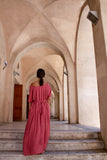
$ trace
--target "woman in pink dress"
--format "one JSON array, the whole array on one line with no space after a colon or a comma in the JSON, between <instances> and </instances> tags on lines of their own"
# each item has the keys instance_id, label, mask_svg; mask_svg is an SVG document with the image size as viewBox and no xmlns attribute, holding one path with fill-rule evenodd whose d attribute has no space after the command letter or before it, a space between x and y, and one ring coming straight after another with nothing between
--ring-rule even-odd
<instances>
[{"instance_id":1,"label":"woman in pink dress","mask_svg":"<svg viewBox=\"0 0 107 160\"><path fill-rule=\"evenodd\" d=\"M44 153L45 149L47 145L50 133L50 111L49 106L51 93L51 89L49 84L48 83L44 83L43 77L45 77L45 71L42 69L38 69L37 74L38 80L32 84L31 84L30 88L29 99L30 104L30 108L28 116L28 120L26 126L23 141L23 154L26 155L30 155Z\"/></svg>"}]
</instances>

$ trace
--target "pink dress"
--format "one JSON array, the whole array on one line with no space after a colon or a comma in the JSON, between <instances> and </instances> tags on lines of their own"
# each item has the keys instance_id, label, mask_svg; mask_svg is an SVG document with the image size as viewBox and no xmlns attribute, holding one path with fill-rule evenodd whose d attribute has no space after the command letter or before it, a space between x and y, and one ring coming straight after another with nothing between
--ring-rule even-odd
<instances>
[{"instance_id":1,"label":"pink dress","mask_svg":"<svg viewBox=\"0 0 107 160\"><path fill-rule=\"evenodd\" d=\"M23 154L25 155L29 155L38 154L42 153L45 149L47 145L50 133L50 114L49 103L48 105L47 100L51 95L51 89L49 84L47 83L42 86L30 86L29 101L30 103L31 101L31 106L29 112L28 119L25 130L23 141Z\"/></svg>"}]
</instances>

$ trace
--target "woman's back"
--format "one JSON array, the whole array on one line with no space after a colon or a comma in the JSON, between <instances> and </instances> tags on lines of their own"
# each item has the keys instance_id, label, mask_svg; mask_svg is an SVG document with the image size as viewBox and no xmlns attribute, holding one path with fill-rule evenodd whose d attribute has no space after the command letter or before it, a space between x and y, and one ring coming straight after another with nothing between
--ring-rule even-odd
<instances>
[{"instance_id":1,"label":"woman's back","mask_svg":"<svg viewBox=\"0 0 107 160\"><path fill-rule=\"evenodd\" d=\"M34 85L34 84L30 86L30 93L29 98L29 102L39 101L40 99L40 101L45 100L46 100L50 97L51 93L51 88L49 84L47 83L45 83L45 84L41 86L37 85Z\"/></svg>"}]
</instances>

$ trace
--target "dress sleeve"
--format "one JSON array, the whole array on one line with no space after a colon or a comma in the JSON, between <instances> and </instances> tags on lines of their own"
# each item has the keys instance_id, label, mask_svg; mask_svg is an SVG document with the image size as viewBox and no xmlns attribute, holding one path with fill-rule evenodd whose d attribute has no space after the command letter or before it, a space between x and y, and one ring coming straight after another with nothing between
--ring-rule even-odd
<instances>
[{"instance_id":1,"label":"dress sleeve","mask_svg":"<svg viewBox=\"0 0 107 160\"><path fill-rule=\"evenodd\" d=\"M32 102L33 98L33 88L34 87L30 86L29 95L28 102Z\"/></svg>"},{"instance_id":2,"label":"dress sleeve","mask_svg":"<svg viewBox=\"0 0 107 160\"><path fill-rule=\"evenodd\" d=\"M51 97L51 88L49 84L48 90L48 94L47 99Z\"/></svg>"}]
</instances>

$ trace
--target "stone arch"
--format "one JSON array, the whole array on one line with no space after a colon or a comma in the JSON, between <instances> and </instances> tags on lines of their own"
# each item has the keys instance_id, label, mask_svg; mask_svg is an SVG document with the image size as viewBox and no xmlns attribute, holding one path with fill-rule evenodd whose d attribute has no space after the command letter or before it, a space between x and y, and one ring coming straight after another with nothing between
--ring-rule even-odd
<instances>
[{"instance_id":1,"label":"stone arch","mask_svg":"<svg viewBox=\"0 0 107 160\"><path fill-rule=\"evenodd\" d=\"M38 42L31 45L26 48L20 52L18 52L12 56L9 62L8 69L7 67L7 72L11 72L10 73L6 78L7 90L5 90L5 97L7 98L7 102L5 102L5 108L7 108L7 105L10 111L10 115L6 113L5 114L5 121L7 121L11 122L12 120L12 115L13 111L12 111L13 101L12 95L8 96L8 92L9 92L13 93L13 69L15 66L16 61L17 63L18 58L22 57L21 56L21 55L26 54L27 51L33 49L33 48L38 46L38 44L43 46L44 45L50 47L58 53L63 59L65 63L67 69L68 75L68 106L68 110L69 116L68 114L69 119L69 123L77 123L78 116L77 114L77 110L76 89L76 80L75 69L75 65L72 63L71 56L67 56L68 54L66 50L64 50L64 55L63 53L60 47L59 49L56 44L54 46L50 41L50 43L45 41L43 42ZM9 106L8 104L10 104L10 108ZM11 74L12 76L10 76Z\"/></svg>"},{"instance_id":2,"label":"stone arch","mask_svg":"<svg viewBox=\"0 0 107 160\"><path fill-rule=\"evenodd\" d=\"M62 48L56 44L52 44L52 42L46 40L42 41L39 40L39 41L36 39L37 42L36 42L32 44L31 42L31 45L21 51L19 55L18 52L15 53L16 57L17 55L19 59L22 54L24 55L27 52L34 48L42 46L46 46L50 48L51 48L56 51L56 53L60 55L64 61L65 65L67 69L68 75L68 94L69 92L68 97L68 114L69 112L68 118L68 122L71 123L77 123L78 121L78 117L77 100L77 96L76 89L77 91L76 80L76 73L75 62L74 64L71 58L71 56L69 52L63 48ZM14 60L15 59L11 59L11 64ZM15 56L12 57L15 58ZM62 120L64 119L62 118L61 118Z\"/></svg>"},{"instance_id":3,"label":"stone arch","mask_svg":"<svg viewBox=\"0 0 107 160\"><path fill-rule=\"evenodd\" d=\"M87 125L91 125L99 127L100 126L99 117L99 113L98 94L97 85L96 68L95 61L94 46L92 28L91 23L86 18L89 11L88 5L85 4L82 9L80 16L78 28L77 40L76 59L76 63L77 71L76 69L77 75L78 101L79 120L79 123ZM90 100L90 104L89 102Z\"/></svg>"},{"instance_id":4,"label":"stone arch","mask_svg":"<svg viewBox=\"0 0 107 160\"><path fill-rule=\"evenodd\" d=\"M31 42L31 45L18 51L14 53L10 60L9 59L9 64L7 69L8 70L6 71L11 73L6 77L6 81L5 83L9 86L5 87L7 88L5 91L5 97L7 98L7 102L5 102L5 110L7 110L7 106L9 108L10 112L10 117L8 113L5 113L4 119L7 121L11 122L12 120L12 116L13 110L12 112L13 100L12 95L8 96L8 92L14 93L13 92L13 80L14 82L13 75L13 70L15 67L15 62L17 65L18 60L27 52L33 49L34 48L42 46L46 46L52 48L57 54L61 56L64 62L67 69L68 75L68 114L69 112L68 118L68 122L71 123L77 123L78 119L77 105L77 101L76 84L76 72L75 65L72 61L71 56L68 51L60 46L58 48L58 44L52 44L51 40L49 43L47 40L42 41L38 40L40 41L35 41L35 43ZM8 104L10 104L10 108L9 106ZM63 51L61 50L64 49ZM11 85L8 85L9 84ZM62 119L63 121L63 118Z\"/></svg>"},{"instance_id":5,"label":"stone arch","mask_svg":"<svg viewBox=\"0 0 107 160\"><path fill-rule=\"evenodd\" d=\"M48 67L44 67L44 64L45 62L42 61L41 59L40 63L37 64L36 66L34 66L34 68L31 69L31 70L29 70L28 74L25 76L23 83L27 82L27 79L29 79L31 75L33 75L35 73L35 69L37 70L37 68L43 67L46 71L48 71L48 72L51 71L53 76L52 77L56 83L56 84L58 84L59 87L61 84L59 77L58 76L57 73L55 73L55 70L50 65L48 62L47 65L51 68L49 70ZM55 78L54 78L56 76L56 78L57 80L55 80ZM41 65L41 62L42 62L42 65ZM46 72L47 73L47 72ZM56 74L56 75L55 75Z\"/></svg>"},{"instance_id":6,"label":"stone arch","mask_svg":"<svg viewBox=\"0 0 107 160\"><path fill-rule=\"evenodd\" d=\"M29 85L29 80L31 84L31 79L34 78L32 79L36 78L36 75L33 74L35 74L35 70L38 70L36 69L41 67L40 63L41 63L40 61L39 64L38 64L32 67L34 68L33 71L31 67L31 69L28 73L23 82L23 105L22 110L23 108L22 115L22 119L25 120L26 118L26 96L27 98L26 93L26 91L29 87L30 83ZM50 77L52 80L51 79L50 82L53 87L52 82L53 79L54 83L55 81L54 86L56 84L56 89L55 86L54 87L54 91L56 90L60 90L61 86L60 81L56 75L54 75L58 73L55 73L55 72L52 68L51 66L45 67L44 67L43 63L42 66L45 70L47 74L48 72L48 77ZM59 109L57 110L61 110L60 113L63 114L63 103L60 103ZM62 100L63 96L62 98L62 94L61 92L60 101L64 102ZM59 119L61 116L62 115L59 115ZM49 67L50 69L50 70L48 69ZM57 78L54 78L55 77Z\"/></svg>"}]
</instances>

